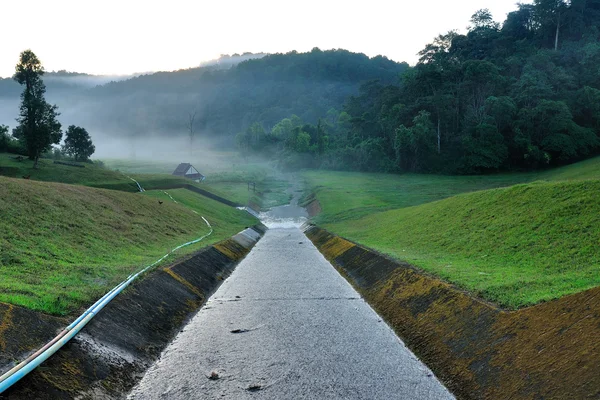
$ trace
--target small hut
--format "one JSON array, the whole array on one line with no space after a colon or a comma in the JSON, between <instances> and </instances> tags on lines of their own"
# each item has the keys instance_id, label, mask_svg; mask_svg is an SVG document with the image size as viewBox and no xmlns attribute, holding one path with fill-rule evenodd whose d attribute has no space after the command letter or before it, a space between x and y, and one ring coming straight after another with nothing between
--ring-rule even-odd
<instances>
[{"instance_id":1,"label":"small hut","mask_svg":"<svg viewBox=\"0 0 600 400\"><path fill-rule=\"evenodd\" d=\"M206 177L200 173L196 168L189 163L181 163L175 170L172 175L179 176L194 180L194 181L199 182L203 181Z\"/></svg>"}]
</instances>

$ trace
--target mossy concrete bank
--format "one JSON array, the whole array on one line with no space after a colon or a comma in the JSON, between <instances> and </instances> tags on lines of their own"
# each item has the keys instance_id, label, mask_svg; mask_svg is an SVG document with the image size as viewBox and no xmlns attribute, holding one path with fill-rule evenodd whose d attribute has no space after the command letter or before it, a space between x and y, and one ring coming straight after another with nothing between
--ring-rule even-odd
<instances>
[{"instance_id":1,"label":"mossy concrete bank","mask_svg":"<svg viewBox=\"0 0 600 400\"><path fill-rule=\"evenodd\" d=\"M13 365L14 361L24 359L27 355L52 339L58 331L70 322L65 319L46 315L24 308L10 304L0 303L0 375L9 370Z\"/></svg>"},{"instance_id":2,"label":"mossy concrete bank","mask_svg":"<svg viewBox=\"0 0 600 400\"><path fill-rule=\"evenodd\" d=\"M600 399L600 287L525 309L508 312L473 297L436 278L419 271L410 265L393 260L313 226L308 226L305 233L316 246L357 289L376 310L396 331L405 342L436 374L457 397L467 399Z\"/></svg>"},{"instance_id":3,"label":"mossy concrete bank","mask_svg":"<svg viewBox=\"0 0 600 400\"><path fill-rule=\"evenodd\" d=\"M6 392L0 398L15 399L123 398L187 321L216 289L225 278L230 275L239 261L244 258L266 230L262 225L246 230L231 238L209 247L176 264L155 270L118 296L103 310L70 342L48 360ZM65 325L51 318L47 321L36 314L43 322L27 321L22 337L14 337L19 331L5 331L3 338L14 338L8 343L24 341L35 343L35 349L42 344L38 337L45 340ZM39 332L51 331L49 335L40 333L34 340L29 338L27 328L40 323ZM3 355L3 361L13 358L17 351L13 349L13 354ZM33 350L33 346L28 346L21 350Z\"/></svg>"}]
</instances>

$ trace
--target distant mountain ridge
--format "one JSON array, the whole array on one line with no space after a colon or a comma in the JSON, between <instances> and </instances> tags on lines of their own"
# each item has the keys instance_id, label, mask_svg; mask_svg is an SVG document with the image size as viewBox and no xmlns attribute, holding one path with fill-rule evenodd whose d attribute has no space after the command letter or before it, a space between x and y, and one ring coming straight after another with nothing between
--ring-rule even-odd
<instances>
[{"instance_id":1,"label":"distant mountain ridge","mask_svg":"<svg viewBox=\"0 0 600 400\"><path fill-rule=\"evenodd\" d=\"M246 54L221 57L213 63L206 63L199 67L175 71L146 74L119 81L107 82L97 87L83 84L94 78L84 74L60 72L46 74L44 78L47 85L47 99L57 104L64 120L87 127L93 137L97 135L138 137L149 136L186 136L186 124L190 113L197 113L195 130L205 137L215 137L231 142L236 134L258 120L268 129L282 119L295 114L307 122L316 123L331 108L340 108L348 97L358 93L359 86L366 81L377 80L385 84L398 84L400 75L410 67L405 63L398 63L381 56L370 58L363 54L340 50L323 51L315 47L311 52L301 53L294 51L284 54ZM22 90L14 81L5 79L0 81L0 99L10 100L12 106ZM17 109L11 121L0 103L0 122L14 126Z\"/></svg>"}]
</instances>

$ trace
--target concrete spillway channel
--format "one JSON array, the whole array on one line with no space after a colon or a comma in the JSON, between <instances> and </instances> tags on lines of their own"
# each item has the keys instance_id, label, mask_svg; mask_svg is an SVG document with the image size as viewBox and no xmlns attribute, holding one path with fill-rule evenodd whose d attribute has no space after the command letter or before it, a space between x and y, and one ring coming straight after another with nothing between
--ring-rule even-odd
<instances>
[{"instance_id":1,"label":"concrete spillway channel","mask_svg":"<svg viewBox=\"0 0 600 400\"><path fill-rule=\"evenodd\" d=\"M130 394L129 399L243 399L247 398L276 399L448 399L453 397L428 369L404 345L394 333L337 272L297 227L270 229L214 295L167 348Z\"/></svg>"},{"instance_id":2,"label":"concrete spillway channel","mask_svg":"<svg viewBox=\"0 0 600 400\"><path fill-rule=\"evenodd\" d=\"M453 397L426 366L417 359L394 333L322 255L298 227L306 220L306 212L293 202L290 206L280 207L260 216L271 229L257 226L200 252L184 261L155 271L111 303L73 340L41 366L0 396L9 399L63 399L82 398L178 399L247 398L278 399L449 399ZM16 333L8 329L3 335L13 337ZM14 359L21 350L15 344ZM6 326L17 327L23 324L15 323Z\"/></svg>"}]
</instances>

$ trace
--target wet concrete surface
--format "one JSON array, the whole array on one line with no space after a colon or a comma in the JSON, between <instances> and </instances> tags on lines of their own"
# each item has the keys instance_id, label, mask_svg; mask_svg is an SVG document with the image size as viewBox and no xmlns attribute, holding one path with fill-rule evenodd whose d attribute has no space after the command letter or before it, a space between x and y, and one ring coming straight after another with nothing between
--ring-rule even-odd
<instances>
[{"instance_id":1,"label":"wet concrete surface","mask_svg":"<svg viewBox=\"0 0 600 400\"><path fill-rule=\"evenodd\" d=\"M291 198L289 204L272 208L265 212L261 212L258 216L262 223L271 228L288 228L299 227L308 220L308 213L306 209L298 205L302 191L297 184L290 187L286 192ZM296 178L291 180L297 182Z\"/></svg>"},{"instance_id":2,"label":"wet concrete surface","mask_svg":"<svg viewBox=\"0 0 600 400\"><path fill-rule=\"evenodd\" d=\"M404 345L394 333L325 259L298 228L271 229L220 288L163 353L160 360L153 365L130 395L130 399L447 399L454 398L436 378Z\"/></svg>"}]
</instances>

